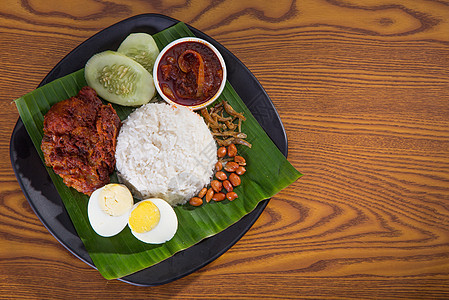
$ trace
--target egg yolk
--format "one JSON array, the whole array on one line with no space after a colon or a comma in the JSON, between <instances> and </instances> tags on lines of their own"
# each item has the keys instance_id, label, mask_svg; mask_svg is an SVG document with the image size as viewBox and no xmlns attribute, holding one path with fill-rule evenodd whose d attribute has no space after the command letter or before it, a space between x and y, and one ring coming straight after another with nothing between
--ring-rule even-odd
<instances>
[{"instance_id":1,"label":"egg yolk","mask_svg":"<svg viewBox=\"0 0 449 300\"><path fill-rule=\"evenodd\" d=\"M108 184L101 189L99 193L98 199L100 207L102 210L111 216L118 216L122 215L127 212L132 208L133 204L133 198L129 190L124 186L120 184Z\"/></svg>"},{"instance_id":2,"label":"egg yolk","mask_svg":"<svg viewBox=\"0 0 449 300\"><path fill-rule=\"evenodd\" d=\"M138 233L142 233L147 232L151 230L159 223L160 219L160 212L157 206L150 201L146 201L139 204L131 213L129 220L129 225L132 230Z\"/></svg>"}]
</instances>

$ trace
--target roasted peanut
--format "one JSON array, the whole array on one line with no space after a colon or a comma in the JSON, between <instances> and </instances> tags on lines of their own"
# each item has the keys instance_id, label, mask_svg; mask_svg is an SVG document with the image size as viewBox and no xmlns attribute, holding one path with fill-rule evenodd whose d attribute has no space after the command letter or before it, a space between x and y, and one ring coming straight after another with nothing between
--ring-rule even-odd
<instances>
[{"instance_id":1,"label":"roasted peanut","mask_svg":"<svg viewBox=\"0 0 449 300\"><path fill-rule=\"evenodd\" d=\"M235 162L229 161L231 162L227 162L224 168L227 172L231 172L231 173L236 171L239 166L239 164Z\"/></svg>"},{"instance_id":2,"label":"roasted peanut","mask_svg":"<svg viewBox=\"0 0 449 300\"><path fill-rule=\"evenodd\" d=\"M189 204L193 206L199 206L203 204L203 200L201 198L197 197L193 197L189 200Z\"/></svg>"},{"instance_id":3,"label":"roasted peanut","mask_svg":"<svg viewBox=\"0 0 449 300\"><path fill-rule=\"evenodd\" d=\"M217 180L213 180L210 184L213 190L218 193L219 192L220 192L223 186L222 182Z\"/></svg>"},{"instance_id":4,"label":"roasted peanut","mask_svg":"<svg viewBox=\"0 0 449 300\"><path fill-rule=\"evenodd\" d=\"M230 201L232 201L237 198L238 198L238 195L234 192L229 192L226 194L226 198Z\"/></svg>"},{"instance_id":5,"label":"roasted peanut","mask_svg":"<svg viewBox=\"0 0 449 300\"><path fill-rule=\"evenodd\" d=\"M211 188L210 187L207 191L206 195L206 199L205 197L207 203L209 203L211 200L214 194L214 190Z\"/></svg>"},{"instance_id":6,"label":"roasted peanut","mask_svg":"<svg viewBox=\"0 0 449 300\"><path fill-rule=\"evenodd\" d=\"M206 195L207 191L207 188L202 188L198 194L199 199L200 198L202 198Z\"/></svg>"},{"instance_id":7,"label":"roasted peanut","mask_svg":"<svg viewBox=\"0 0 449 300\"><path fill-rule=\"evenodd\" d=\"M221 171L222 169L222 163L223 162L219 161L215 164L215 170L217 171Z\"/></svg>"},{"instance_id":8,"label":"roasted peanut","mask_svg":"<svg viewBox=\"0 0 449 300\"><path fill-rule=\"evenodd\" d=\"M223 146L221 147L217 150L217 156L220 158L224 157L225 155L226 157L227 151L226 147Z\"/></svg>"},{"instance_id":9,"label":"roasted peanut","mask_svg":"<svg viewBox=\"0 0 449 300\"><path fill-rule=\"evenodd\" d=\"M227 179L227 175L223 172L222 171L218 171L217 173L216 171L215 177L218 179L223 181Z\"/></svg>"},{"instance_id":10,"label":"roasted peanut","mask_svg":"<svg viewBox=\"0 0 449 300\"><path fill-rule=\"evenodd\" d=\"M217 201L217 202L220 201L224 200L226 197L226 195L225 194L220 192L221 193L215 193L213 197L212 196L212 200Z\"/></svg>"},{"instance_id":11,"label":"roasted peanut","mask_svg":"<svg viewBox=\"0 0 449 300\"><path fill-rule=\"evenodd\" d=\"M222 183L224 188L229 192L233 191L233 187L230 181L228 180L224 180L226 181L222 181L224 182Z\"/></svg>"},{"instance_id":12,"label":"roasted peanut","mask_svg":"<svg viewBox=\"0 0 449 300\"><path fill-rule=\"evenodd\" d=\"M241 166L240 166L236 169L235 173L239 175L243 175L246 171L245 167Z\"/></svg>"},{"instance_id":13,"label":"roasted peanut","mask_svg":"<svg viewBox=\"0 0 449 300\"><path fill-rule=\"evenodd\" d=\"M239 176L234 173L231 173L229 177L229 180L234 187L239 185L241 184L241 180Z\"/></svg>"},{"instance_id":14,"label":"roasted peanut","mask_svg":"<svg viewBox=\"0 0 449 300\"><path fill-rule=\"evenodd\" d=\"M229 158L230 157L233 157L237 155L237 149L235 145L234 144L230 144L227 149L228 153Z\"/></svg>"},{"instance_id":15,"label":"roasted peanut","mask_svg":"<svg viewBox=\"0 0 449 300\"><path fill-rule=\"evenodd\" d=\"M242 166L245 166L246 164L246 160L241 156L235 156L234 159L235 162Z\"/></svg>"}]
</instances>

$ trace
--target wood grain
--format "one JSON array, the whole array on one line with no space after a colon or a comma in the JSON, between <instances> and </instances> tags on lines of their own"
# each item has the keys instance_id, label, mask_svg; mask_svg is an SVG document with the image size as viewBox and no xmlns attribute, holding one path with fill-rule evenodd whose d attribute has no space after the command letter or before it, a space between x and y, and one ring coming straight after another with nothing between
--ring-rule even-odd
<instances>
[{"instance_id":1,"label":"wood grain","mask_svg":"<svg viewBox=\"0 0 449 300\"><path fill-rule=\"evenodd\" d=\"M51 298L101 298L256 299L330 298L383 299L414 298L449 299L449 1L367 0L244 1L236 0L212 1L127 1L77 0L72 1L4 0L0 9L0 153L3 158L0 162L0 298L36 299ZM19 115L12 100L34 89L55 64L80 43L100 30L128 17L145 12L164 14L188 23L213 37L236 55L255 75L269 94L283 121L289 142L289 162L306 175L275 196L254 226L241 240L220 258L191 275L166 285L149 288L131 286L119 281L105 281L98 272L74 257L51 236L30 208L15 178L9 159L9 138Z\"/></svg>"}]
</instances>

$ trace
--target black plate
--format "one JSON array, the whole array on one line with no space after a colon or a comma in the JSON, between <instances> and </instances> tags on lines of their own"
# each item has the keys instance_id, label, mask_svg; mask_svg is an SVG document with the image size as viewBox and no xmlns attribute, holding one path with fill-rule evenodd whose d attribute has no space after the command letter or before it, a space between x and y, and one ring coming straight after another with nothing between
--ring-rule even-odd
<instances>
[{"instance_id":1,"label":"black plate","mask_svg":"<svg viewBox=\"0 0 449 300\"><path fill-rule=\"evenodd\" d=\"M91 259L82 242L78 236L60 197L49 176L20 118L19 118L11 136L10 147L10 158L17 179L31 207L47 229L61 244L77 257L89 265L95 268ZM261 202L253 211L225 230L179 253L153 266L119 279L130 284L146 286L153 286L167 283L187 275L199 269L217 258L225 252L241 238L250 228L260 215L268 203L268 199ZM176 24L178 20L157 14L145 14L132 17L111 26L94 35L76 48L60 61L44 79L39 86L43 85L63 76L83 68L86 62L93 54L109 49L116 50L124 38L133 32L146 32L150 34L154 34ZM283 126L278 114L268 96L258 81L246 67L228 50L208 36L189 25L190 30L197 36L210 42L220 51L226 62L228 73L228 80L251 111L260 124L283 154L287 157L287 140Z\"/></svg>"}]
</instances>

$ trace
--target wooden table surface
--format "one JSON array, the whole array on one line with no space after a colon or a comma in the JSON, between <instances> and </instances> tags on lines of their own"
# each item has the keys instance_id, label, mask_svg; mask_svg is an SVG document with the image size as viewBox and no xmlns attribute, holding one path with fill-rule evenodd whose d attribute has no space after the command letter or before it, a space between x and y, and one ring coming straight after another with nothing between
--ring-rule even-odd
<instances>
[{"instance_id":1,"label":"wooden table surface","mask_svg":"<svg viewBox=\"0 0 449 300\"><path fill-rule=\"evenodd\" d=\"M396 0L362 1L344 0L265 1L261 0L189 1L109 1L3 0L0 9L0 235L0 298L173 298L186 299L333 298L380 299L413 298L449 298L449 2L445 0L426 1ZM16 180L9 159L10 136L19 115L12 101L35 88L56 63L75 47L100 30L128 17L143 13L161 13L185 22L213 37L237 56L253 73L267 91L282 119L289 140L288 159L304 176L272 198L264 212L248 233L220 258L192 274L169 284L155 287L137 287L115 280L107 281L97 271L80 261L55 240L32 211Z\"/></svg>"}]
</instances>

